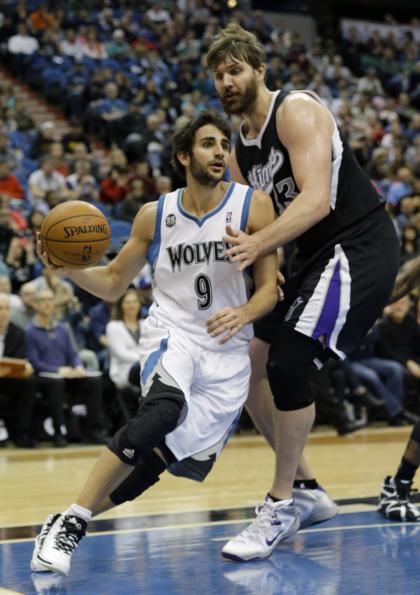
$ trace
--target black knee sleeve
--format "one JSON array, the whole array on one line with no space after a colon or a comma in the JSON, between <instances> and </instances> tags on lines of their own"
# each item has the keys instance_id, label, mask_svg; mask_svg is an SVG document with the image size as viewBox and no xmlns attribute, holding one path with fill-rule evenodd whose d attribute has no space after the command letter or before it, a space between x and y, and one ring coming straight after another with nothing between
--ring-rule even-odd
<instances>
[{"instance_id":1,"label":"black knee sleeve","mask_svg":"<svg viewBox=\"0 0 420 595\"><path fill-rule=\"evenodd\" d=\"M147 397L140 399L140 407L135 417L113 436L108 444L108 448L124 462L128 464L136 465L139 458L145 457L150 451L162 441L165 436L176 428L182 421L186 412L186 402L181 389L162 384L157 378L153 383Z\"/></svg>"},{"instance_id":2,"label":"black knee sleeve","mask_svg":"<svg viewBox=\"0 0 420 595\"><path fill-rule=\"evenodd\" d=\"M413 428L410 439L417 443L420 444L420 421L417 421L414 427Z\"/></svg>"},{"instance_id":3,"label":"black knee sleeve","mask_svg":"<svg viewBox=\"0 0 420 595\"><path fill-rule=\"evenodd\" d=\"M286 325L282 325L276 335L270 347L267 364L267 373L276 408L283 411L291 411L304 408L313 403L313 399L309 379L309 373L314 360L323 358L323 349L320 343L292 329Z\"/></svg>"},{"instance_id":4,"label":"black knee sleeve","mask_svg":"<svg viewBox=\"0 0 420 595\"><path fill-rule=\"evenodd\" d=\"M153 450L144 458L139 460L131 473L109 496L111 500L115 505L119 505L127 501L133 500L144 492L150 487L159 481L159 477L167 467L167 463L158 455Z\"/></svg>"}]
</instances>

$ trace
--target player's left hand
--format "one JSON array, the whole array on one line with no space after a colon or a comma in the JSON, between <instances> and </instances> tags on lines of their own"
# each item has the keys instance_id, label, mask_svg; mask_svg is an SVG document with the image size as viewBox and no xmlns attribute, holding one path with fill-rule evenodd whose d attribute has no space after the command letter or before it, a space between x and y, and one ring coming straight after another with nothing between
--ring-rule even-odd
<instances>
[{"instance_id":1,"label":"player's left hand","mask_svg":"<svg viewBox=\"0 0 420 595\"><path fill-rule=\"evenodd\" d=\"M226 251L230 261L239 263L238 271L241 272L249 266L256 260L260 253L261 243L259 239L255 234L249 235L241 231L234 231L231 226L227 225L226 228L227 235L222 239L231 246Z\"/></svg>"},{"instance_id":2,"label":"player's left hand","mask_svg":"<svg viewBox=\"0 0 420 595\"><path fill-rule=\"evenodd\" d=\"M225 335L217 342L221 345L227 342L232 337L238 333L249 321L245 311L243 307L234 308L232 307L227 307L222 309L215 314L206 322L207 328L207 332L213 337L217 337L225 333Z\"/></svg>"},{"instance_id":3,"label":"player's left hand","mask_svg":"<svg viewBox=\"0 0 420 595\"><path fill-rule=\"evenodd\" d=\"M36 253L38 257L41 261L44 266L49 268L58 272L64 271L64 269L53 264L48 257L48 255L44 248L39 230L36 234Z\"/></svg>"}]
</instances>

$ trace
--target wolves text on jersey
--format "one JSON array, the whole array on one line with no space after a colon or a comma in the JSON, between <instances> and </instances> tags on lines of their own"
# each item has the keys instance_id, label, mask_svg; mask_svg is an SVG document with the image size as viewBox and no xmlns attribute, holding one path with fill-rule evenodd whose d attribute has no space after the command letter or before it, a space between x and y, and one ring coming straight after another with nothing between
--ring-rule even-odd
<instances>
[{"instance_id":1,"label":"wolves text on jersey","mask_svg":"<svg viewBox=\"0 0 420 595\"><path fill-rule=\"evenodd\" d=\"M228 262L229 258L226 256L225 252L229 245L223 241L211 241L199 243L189 244L181 243L175 246L171 246L166 248L168 254L170 259L173 273L176 269L181 270L182 265L187 265L203 263L209 264L210 261L219 262Z\"/></svg>"}]
</instances>

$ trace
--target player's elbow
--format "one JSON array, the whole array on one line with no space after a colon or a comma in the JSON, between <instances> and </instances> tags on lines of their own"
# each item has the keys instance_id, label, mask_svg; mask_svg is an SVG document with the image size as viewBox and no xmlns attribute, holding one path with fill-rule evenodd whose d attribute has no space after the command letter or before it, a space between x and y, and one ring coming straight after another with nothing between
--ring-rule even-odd
<instances>
[{"instance_id":1,"label":"player's elbow","mask_svg":"<svg viewBox=\"0 0 420 595\"><path fill-rule=\"evenodd\" d=\"M329 215L330 211L330 206L329 195L323 194L318 194L320 195L313 196L311 201L313 217L314 217L314 222L316 223L320 221Z\"/></svg>"}]
</instances>

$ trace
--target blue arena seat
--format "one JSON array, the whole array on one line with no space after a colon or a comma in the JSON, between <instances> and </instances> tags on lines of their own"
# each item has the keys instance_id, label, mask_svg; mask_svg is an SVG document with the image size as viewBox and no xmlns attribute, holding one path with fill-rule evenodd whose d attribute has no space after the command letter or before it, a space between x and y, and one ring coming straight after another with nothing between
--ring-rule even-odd
<instances>
[{"instance_id":1,"label":"blue arena seat","mask_svg":"<svg viewBox=\"0 0 420 595\"><path fill-rule=\"evenodd\" d=\"M129 238L131 231L131 224L126 221L115 219L117 220L110 221L111 237L111 245L112 251L119 251L121 248Z\"/></svg>"}]
</instances>

